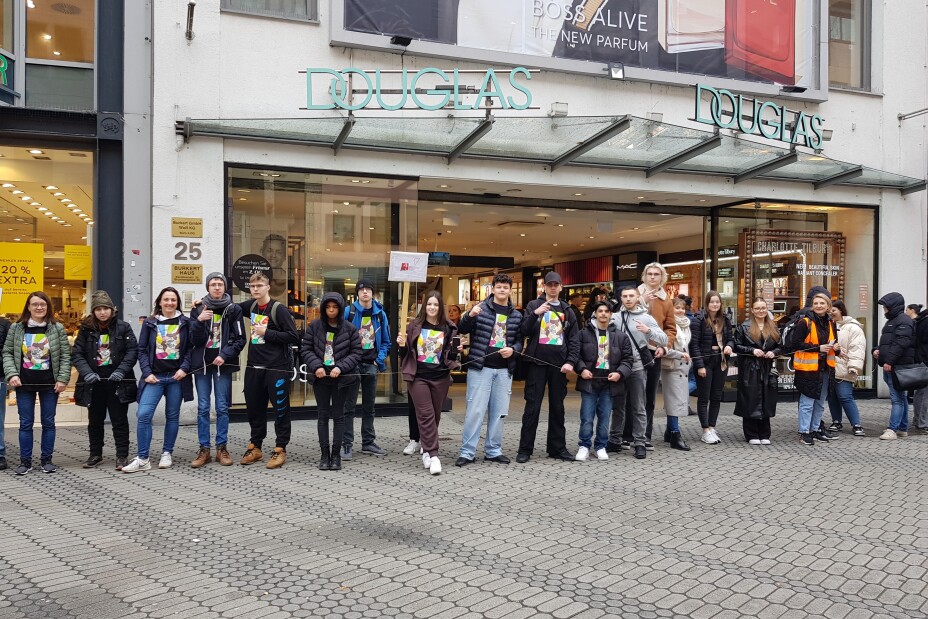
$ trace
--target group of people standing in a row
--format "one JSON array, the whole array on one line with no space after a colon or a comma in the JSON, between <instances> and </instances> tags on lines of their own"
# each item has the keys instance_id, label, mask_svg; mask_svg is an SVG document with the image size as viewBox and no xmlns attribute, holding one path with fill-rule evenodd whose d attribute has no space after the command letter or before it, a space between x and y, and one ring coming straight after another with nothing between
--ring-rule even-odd
<instances>
[{"instance_id":1,"label":"group of people standing in a row","mask_svg":"<svg viewBox=\"0 0 928 619\"><path fill-rule=\"evenodd\" d=\"M658 384L662 384L666 423L664 439L674 449L690 451L680 432L679 417L689 414L689 371L695 369L703 443L719 444L716 427L728 365L737 359L738 387L735 414L742 417L745 441L757 445L771 444L770 419L776 414L777 356L792 355L799 400L799 436L804 445L835 440L845 412L855 436L864 436L852 390L868 354L862 326L823 288L813 286L803 307L780 333L763 298L753 299L747 319L735 328L722 308L721 295L710 290L700 313L688 316L686 300L666 294L666 269L656 262L645 266L642 286L621 289L617 305L607 298L593 299L583 316L561 298L563 285L557 272L546 273L543 293L520 311L511 301L512 279L503 273L494 277L491 295L461 315L448 313L439 291L426 292L417 315L395 340L411 402L409 455L421 453L423 465L431 474L440 474L438 427L454 369L460 365L461 335L469 336L465 421L457 467L474 464L485 417L484 461L510 463L502 448L503 420L508 414L516 359L523 361L525 403L516 462L525 463L532 458L543 400L548 395L547 457L563 460L609 459L608 453L630 448L642 460L652 448L653 417ZM233 304L223 274L211 272L206 281L207 293L186 316L180 310L180 294L169 286L157 294L152 315L144 321L138 340L105 291L96 291L71 351L63 325L55 320L50 299L42 292L31 293L17 323L0 322L4 385L16 390L20 423L20 462L16 474L31 472L35 401L39 401L42 430L40 467L52 473L57 398L69 382L72 364L79 374L74 400L89 409L89 469L102 463L105 418L110 416L116 449L116 468L127 473L151 469L152 417L162 398L167 418L158 468L169 468L178 431L181 402L193 400L193 385L197 390L199 451L190 466L199 468L214 460L225 467L234 463L227 449L232 373L241 369L240 355L249 341L243 387L251 433L241 465L263 462L269 404L274 414L275 446L265 466L273 470L284 465L290 436L291 347L297 345L317 402L320 470L338 470L353 454L353 418L359 395L362 401L362 453L385 455L375 441L374 408L377 379L392 345L386 311L374 298L373 282L362 278L356 285L357 301L348 305L340 293L327 293L321 300L322 315L308 326L301 340L288 308L271 298L268 276L257 272L249 280L252 299ZM896 382L893 366L928 360L928 310L906 305L900 293L890 293L879 299L888 320L872 355L881 368L893 401L888 429L879 438L886 440L908 435L907 397ZM578 452L568 451L564 407L569 373L576 373L581 402ZM129 462L128 404L138 400L137 456ZM917 391L915 426L928 430L928 388ZM210 410L215 399L216 439L211 441ZM827 402L833 422L827 429L821 419ZM5 452L0 453L0 469L7 468Z\"/></svg>"}]
</instances>

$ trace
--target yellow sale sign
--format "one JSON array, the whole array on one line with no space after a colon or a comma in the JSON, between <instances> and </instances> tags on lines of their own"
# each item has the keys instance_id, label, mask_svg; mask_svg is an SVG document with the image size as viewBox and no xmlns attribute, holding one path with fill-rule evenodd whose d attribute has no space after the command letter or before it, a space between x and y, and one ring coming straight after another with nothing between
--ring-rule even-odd
<instances>
[{"instance_id":1,"label":"yellow sale sign","mask_svg":"<svg viewBox=\"0 0 928 619\"><path fill-rule=\"evenodd\" d=\"M30 293L43 290L44 282L44 245L39 243L0 243L0 313L20 314Z\"/></svg>"},{"instance_id":2,"label":"yellow sale sign","mask_svg":"<svg viewBox=\"0 0 928 619\"><path fill-rule=\"evenodd\" d=\"M91 247L86 245L64 245L64 279L69 280L88 280L92 279L92 262Z\"/></svg>"}]
</instances>

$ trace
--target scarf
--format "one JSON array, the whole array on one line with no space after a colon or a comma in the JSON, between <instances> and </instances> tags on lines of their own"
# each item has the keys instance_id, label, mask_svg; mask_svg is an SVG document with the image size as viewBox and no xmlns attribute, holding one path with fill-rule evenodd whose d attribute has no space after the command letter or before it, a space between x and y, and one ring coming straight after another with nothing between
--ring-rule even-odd
<instances>
[{"instance_id":1,"label":"scarf","mask_svg":"<svg viewBox=\"0 0 928 619\"><path fill-rule=\"evenodd\" d=\"M42 327L46 327L48 323L44 321L42 322L38 322L34 321L31 317L28 320L28 327L36 327L40 328Z\"/></svg>"},{"instance_id":2,"label":"scarf","mask_svg":"<svg viewBox=\"0 0 928 619\"><path fill-rule=\"evenodd\" d=\"M209 295L204 296L202 299L203 304L207 310L215 312L221 312L232 303L231 296L225 292L220 299L216 300Z\"/></svg>"},{"instance_id":3,"label":"scarf","mask_svg":"<svg viewBox=\"0 0 928 619\"><path fill-rule=\"evenodd\" d=\"M688 347L691 339L690 320L687 316L679 317L675 317L677 332L674 348L681 352L688 352Z\"/></svg>"}]
</instances>

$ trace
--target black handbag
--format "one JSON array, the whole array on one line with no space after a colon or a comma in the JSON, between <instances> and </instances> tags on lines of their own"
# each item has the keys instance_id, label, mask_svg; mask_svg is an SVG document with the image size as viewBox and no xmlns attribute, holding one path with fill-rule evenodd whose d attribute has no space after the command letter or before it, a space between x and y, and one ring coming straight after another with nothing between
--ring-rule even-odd
<instances>
[{"instance_id":1,"label":"black handbag","mask_svg":"<svg viewBox=\"0 0 928 619\"><path fill-rule=\"evenodd\" d=\"M924 363L914 363L916 364L897 365L893 366L892 370L896 383L901 390L916 390L928 387L928 366Z\"/></svg>"}]
</instances>

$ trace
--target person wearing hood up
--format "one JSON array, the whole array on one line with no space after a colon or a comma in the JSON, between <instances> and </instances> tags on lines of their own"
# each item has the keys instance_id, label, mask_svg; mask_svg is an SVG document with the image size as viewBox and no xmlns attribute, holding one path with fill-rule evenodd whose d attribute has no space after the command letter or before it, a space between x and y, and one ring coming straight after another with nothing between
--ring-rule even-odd
<instances>
[{"instance_id":1,"label":"person wearing hood up","mask_svg":"<svg viewBox=\"0 0 928 619\"><path fill-rule=\"evenodd\" d=\"M794 383L800 394L799 409L799 426L800 440L804 445L813 446L816 439L821 442L828 442L837 438L823 429L821 421L829 390L829 384L833 381L837 355L841 350L837 342L836 329L830 315L832 303L829 295L823 292L816 292L811 298L811 312L806 311L794 325L789 334L788 349L793 351Z\"/></svg>"},{"instance_id":2,"label":"person wearing hood up","mask_svg":"<svg viewBox=\"0 0 928 619\"><path fill-rule=\"evenodd\" d=\"M873 357L883 370L883 378L889 389L892 404L889 425L880 437L881 440L892 440L908 436L908 404L905 391L899 387L893 372L894 366L915 363L915 322L905 312L905 301L903 295L897 292L890 292L879 299L878 304L882 306L887 320L881 331L878 347L872 351Z\"/></svg>"},{"instance_id":3,"label":"person wearing hood up","mask_svg":"<svg viewBox=\"0 0 928 619\"><path fill-rule=\"evenodd\" d=\"M915 358L916 362L928 364L928 308L923 309L921 305L915 305L916 312L915 323ZM928 386L915 391L914 400L913 426L918 430L923 432L928 431Z\"/></svg>"},{"instance_id":4,"label":"person wearing hood up","mask_svg":"<svg viewBox=\"0 0 928 619\"><path fill-rule=\"evenodd\" d=\"M93 468L103 462L104 426L106 418L109 413L116 450L116 470L121 470L127 464L130 444L129 436L128 407L137 397L134 370L138 355L138 343L130 325L116 318L117 311L108 293L102 289L92 293L90 307L92 313L83 320L72 353L72 363L79 375L75 391L75 404L88 407L89 457L82 467Z\"/></svg>"},{"instance_id":5,"label":"person wearing hood up","mask_svg":"<svg viewBox=\"0 0 928 619\"><path fill-rule=\"evenodd\" d=\"M319 470L341 470L341 440L344 435L344 418L345 404L351 388L355 386L359 379L357 368L363 356L362 340L358 330L353 323L344 318L345 301L341 294L334 292L324 294L321 304L322 315L311 323L303 336L300 351L317 404L317 426L321 456L318 466ZM329 436L329 420L334 425L331 442Z\"/></svg>"},{"instance_id":6,"label":"person wearing hood up","mask_svg":"<svg viewBox=\"0 0 928 619\"><path fill-rule=\"evenodd\" d=\"M192 372L197 393L198 409L197 421L199 448L198 456L191 463L191 468L199 468L211 462L210 418L211 394L215 394L216 426L216 460L222 466L229 466L234 463L226 447L228 436L229 414L232 392L232 373L239 371L239 356L246 343L241 307L233 302L227 291L227 281L222 273L212 272L206 278L207 295L191 310L192 330L203 342L192 350Z\"/></svg>"},{"instance_id":7,"label":"person wearing hood up","mask_svg":"<svg viewBox=\"0 0 928 619\"><path fill-rule=\"evenodd\" d=\"M639 293L636 287L629 286L620 291L621 309L612 315L612 320L620 330L628 336L631 342L633 360L630 374L625 381L626 385L625 396L614 398L610 426L610 433L607 451L619 452L624 444L634 444L634 456L639 459L645 459L649 443L646 437L647 419L645 406L647 371L652 365L661 365L657 360L664 354L668 339L655 320L640 304Z\"/></svg>"},{"instance_id":8,"label":"person wearing hood up","mask_svg":"<svg viewBox=\"0 0 928 619\"><path fill-rule=\"evenodd\" d=\"M594 301L591 308L592 318L580 332L580 352L576 368L578 379L576 388L581 394L579 445L575 460L586 461L592 447L599 461L608 460L607 448L613 399L625 396L625 384L623 379L631 374L632 354L630 339L611 320L613 312L611 303L605 299ZM596 422L595 443L593 439L594 417Z\"/></svg>"},{"instance_id":9,"label":"person wearing hood up","mask_svg":"<svg viewBox=\"0 0 928 619\"><path fill-rule=\"evenodd\" d=\"M842 300L833 301L831 314L837 328L837 339L841 352L836 357L835 379L834 390L829 394L828 402L833 424L827 429L831 432L843 431L842 408L852 426L852 435L860 437L865 436L860 419L860 414L854 396L854 385L862 372L865 364L867 347L866 336L860 323L848 314L846 306Z\"/></svg>"}]
</instances>

